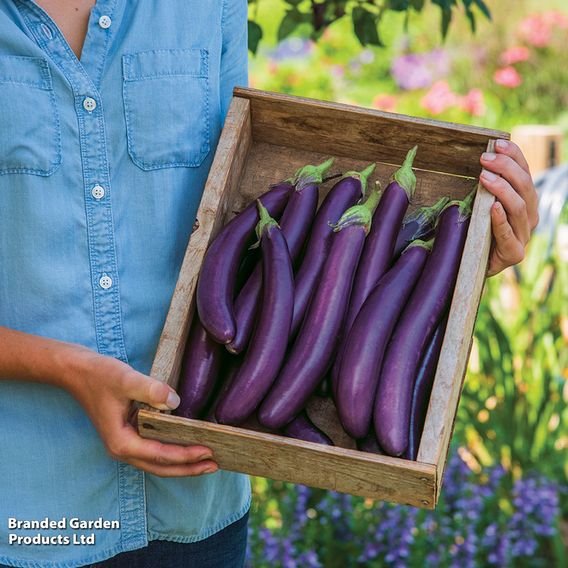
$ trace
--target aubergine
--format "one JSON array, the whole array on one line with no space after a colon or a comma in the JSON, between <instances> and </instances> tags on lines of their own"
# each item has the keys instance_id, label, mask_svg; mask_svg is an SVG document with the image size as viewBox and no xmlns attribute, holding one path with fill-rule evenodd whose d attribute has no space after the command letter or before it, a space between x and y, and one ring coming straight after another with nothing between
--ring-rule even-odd
<instances>
[{"instance_id":1,"label":"aubergine","mask_svg":"<svg viewBox=\"0 0 568 568\"><path fill-rule=\"evenodd\" d=\"M422 358L419 369L413 389L410 418L409 439L409 444L404 456L408 459L415 461L417 456L434 379L446 329L447 321L447 315L438 326Z\"/></svg>"},{"instance_id":2,"label":"aubergine","mask_svg":"<svg viewBox=\"0 0 568 568\"><path fill-rule=\"evenodd\" d=\"M305 441L332 446L334 445L331 439L327 435L314 425L312 421L307 416L306 412L302 412L288 424L284 427L284 434L289 437Z\"/></svg>"},{"instance_id":3,"label":"aubergine","mask_svg":"<svg viewBox=\"0 0 568 568\"><path fill-rule=\"evenodd\" d=\"M375 164L371 164L364 170L360 172L346 172L327 194L316 215L302 262L295 278L295 291L294 312L291 333L291 337L295 336L302 322L311 297L316 286L322 267L329 252L333 231L333 225L337 223L339 219L346 209L356 204L359 199L365 194L368 178L375 169Z\"/></svg>"},{"instance_id":4,"label":"aubergine","mask_svg":"<svg viewBox=\"0 0 568 568\"><path fill-rule=\"evenodd\" d=\"M433 248L422 273L419 283L412 294L396 326L386 351L380 375L374 410L374 426L380 446L391 456L401 456L408 447L411 406L413 389L422 356L451 301L468 230L474 193L472 192L464 201L449 201L439 218Z\"/></svg>"},{"instance_id":5,"label":"aubergine","mask_svg":"<svg viewBox=\"0 0 568 568\"><path fill-rule=\"evenodd\" d=\"M295 186L286 206L279 224L287 243L292 263L297 259L305 242L317 210L319 187L325 174L334 160L330 159L318 166L306 166L297 171L294 179ZM227 350L233 354L237 354L246 349L253 331L261 294L262 280L262 263L258 263L236 298L234 305L236 328L235 337L226 345Z\"/></svg>"},{"instance_id":6,"label":"aubergine","mask_svg":"<svg viewBox=\"0 0 568 568\"><path fill-rule=\"evenodd\" d=\"M432 246L432 242L417 240L410 244L395 265L382 278L367 299L360 311L346 339L337 383L335 400L340 419L346 432L353 438L363 438L370 428L376 391L383 358L388 343L395 325L409 297L417 283Z\"/></svg>"},{"instance_id":7,"label":"aubergine","mask_svg":"<svg viewBox=\"0 0 568 568\"><path fill-rule=\"evenodd\" d=\"M380 191L374 190L369 195L364 203L350 208L345 212L336 225L329 254L322 270L319 284L313 296L300 331L294 342L289 355L273 386L259 408L258 415L259 421L266 427L278 429L292 421L305 406L308 399L320 382L331 364L346 311L354 275L366 237L370 229L373 212L380 198Z\"/></svg>"},{"instance_id":8,"label":"aubergine","mask_svg":"<svg viewBox=\"0 0 568 568\"><path fill-rule=\"evenodd\" d=\"M233 302L238 270L248 243L259 220L257 205L253 202L223 227L206 252L197 286L196 299L199 318L203 326L214 340L223 345L232 341L236 332ZM293 180L287 180L273 186L260 199L271 216L278 216L284 208L294 187Z\"/></svg>"},{"instance_id":9,"label":"aubergine","mask_svg":"<svg viewBox=\"0 0 568 568\"><path fill-rule=\"evenodd\" d=\"M270 388L277 375L285 356L292 319L294 296L292 264L285 237L277 224L259 201L260 221L257 226L257 233L261 246L263 269L263 288L262 305L251 343L233 380L216 408L215 415L219 423L235 425L243 422L253 413Z\"/></svg>"},{"instance_id":10,"label":"aubergine","mask_svg":"<svg viewBox=\"0 0 568 568\"><path fill-rule=\"evenodd\" d=\"M426 241L430 240L434 235L436 222L440 213L449 201L449 197L441 197L435 204L426 207L422 207L411 213L405 216L402 226L399 231L393 253L393 261L399 258L402 253L410 243L418 239Z\"/></svg>"}]
</instances>

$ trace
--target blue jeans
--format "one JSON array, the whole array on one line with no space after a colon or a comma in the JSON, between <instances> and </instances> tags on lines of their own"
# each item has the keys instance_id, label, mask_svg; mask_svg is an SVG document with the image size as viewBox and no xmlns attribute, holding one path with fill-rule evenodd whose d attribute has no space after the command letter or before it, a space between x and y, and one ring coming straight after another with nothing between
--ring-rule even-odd
<instances>
[{"instance_id":1,"label":"blue jeans","mask_svg":"<svg viewBox=\"0 0 568 568\"><path fill-rule=\"evenodd\" d=\"M87 568L244 568L247 542L247 526L249 513L247 512L242 518L206 539L193 543L179 543L157 540L150 542L147 547L119 554L113 558L84 567Z\"/></svg>"}]
</instances>

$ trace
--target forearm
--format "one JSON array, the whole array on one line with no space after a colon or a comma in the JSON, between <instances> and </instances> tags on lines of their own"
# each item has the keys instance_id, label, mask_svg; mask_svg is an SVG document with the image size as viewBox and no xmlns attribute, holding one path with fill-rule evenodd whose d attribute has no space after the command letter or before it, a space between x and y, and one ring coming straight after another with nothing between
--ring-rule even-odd
<instances>
[{"instance_id":1,"label":"forearm","mask_svg":"<svg viewBox=\"0 0 568 568\"><path fill-rule=\"evenodd\" d=\"M16 380L37 382L56 385L64 388L68 388L68 367L70 362L72 350L80 347L68 343L22 332L0 326L0 380Z\"/></svg>"}]
</instances>

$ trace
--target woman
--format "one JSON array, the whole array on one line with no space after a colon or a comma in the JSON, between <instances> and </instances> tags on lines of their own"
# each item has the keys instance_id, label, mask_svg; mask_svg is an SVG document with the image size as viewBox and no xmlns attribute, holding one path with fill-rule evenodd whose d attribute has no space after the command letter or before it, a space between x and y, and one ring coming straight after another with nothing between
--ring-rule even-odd
<instances>
[{"instance_id":1,"label":"woman","mask_svg":"<svg viewBox=\"0 0 568 568\"><path fill-rule=\"evenodd\" d=\"M141 439L127 420L132 400L162 409L177 407L180 399L172 389L147 376L233 88L247 83L246 0L203 0L189 4L183 0L132 2L125 0L8 0L0 4L0 346L0 565L44 568L66 566L238 567L243 565L250 489L247 476L218 470L210 450L204 446L182 447ZM501 140L494 153L482 156L482 183L499 199L491 213L495 241L490 263L491 275L520 260L537 219L536 195L525 160L516 145Z\"/></svg>"}]
</instances>

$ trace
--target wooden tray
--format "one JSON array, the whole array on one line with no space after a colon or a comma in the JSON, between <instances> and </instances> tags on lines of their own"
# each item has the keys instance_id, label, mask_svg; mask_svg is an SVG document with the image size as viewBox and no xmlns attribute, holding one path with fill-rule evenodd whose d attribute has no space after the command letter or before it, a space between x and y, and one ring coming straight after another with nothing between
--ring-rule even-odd
<instances>
[{"instance_id":1,"label":"wooden tray","mask_svg":"<svg viewBox=\"0 0 568 568\"><path fill-rule=\"evenodd\" d=\"M152 376L176 388L190 322L194 312L196 284L206 249L223 225L236 213L273 183L289 177L298 168L308 163L319 163L330 156L336 157L333 171L359 170L374 161L378 163L375 176L385 185L412 145L419 144L416 162L417 188L411 209L432 203L444 195L462 199L475 186L480 172L479 157L498 138L510 138L507 133L461 125L420 119L355 107L242 88L236 88L197 215L198 220L186 252L151 372ZM311 418L333 439L338 446L328 447L250 429L227 426L173 416L153 410L139 410L138 427L142 436L167 442L187 444L198 443L210 447L219 466L225 469L426 508L434 508L438 498L462 385L472 341L473 329L485 277L490 244L490 209L494 198L480 186L477 194L418 455L417 462L356 451L353 441L342 430L332 403L315 396L307 408ZM332 182L323 186L322 198L331 186Z\"/></svg>"}]
</instances>

